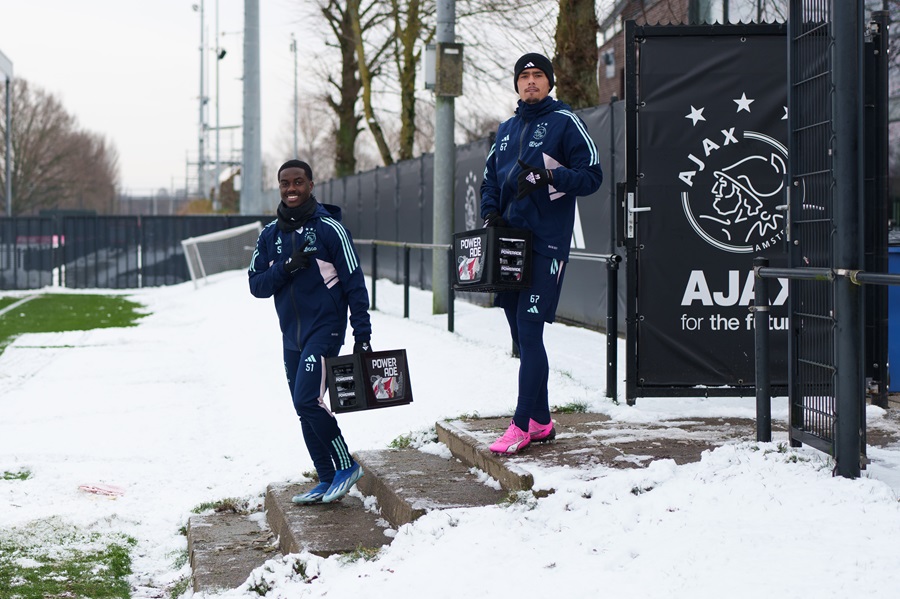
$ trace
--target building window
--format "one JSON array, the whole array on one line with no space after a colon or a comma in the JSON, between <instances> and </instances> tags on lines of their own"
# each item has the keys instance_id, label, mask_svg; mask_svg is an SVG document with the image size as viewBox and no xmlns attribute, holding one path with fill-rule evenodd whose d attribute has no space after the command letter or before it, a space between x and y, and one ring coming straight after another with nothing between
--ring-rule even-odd
<instances>
[{"instance_id":1,"label":"building window","mask_svg":"<svg viewBox=\"0 0 900 599\"><path fill-rule=\"evenodd\" d=\"M608 49L602 53L602 62L605 66L605 76L608 80L614 78L616 75L615 54L613 49Z\"/></svg>"}]
</instances>

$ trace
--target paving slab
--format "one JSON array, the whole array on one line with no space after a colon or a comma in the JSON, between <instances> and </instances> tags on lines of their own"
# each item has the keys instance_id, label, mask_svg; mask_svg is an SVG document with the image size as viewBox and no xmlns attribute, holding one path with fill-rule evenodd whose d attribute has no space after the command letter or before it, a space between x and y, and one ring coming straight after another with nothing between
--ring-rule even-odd
<instances>
[{"instance_id":1,"label":"paving slab","mask_svg":"<svg viewBox=\"0 0 900 599\"><path fill-rule=\"evenodd\" d=\"M413 521L432 510L495 505L506 497L506 493L483 482L471 471L471 467L455 458L447 458L410 448L356 452L354 456L366 473L356 485L362 494L377 497L382 515L396 527Z\"/></svg>"},{"instance_id":2,"label":"paving slab","mask_svg":"<svg viewBox=\"0 0 900 599\"><path fill-rule=\"evenodd\" d=\"M252 571L268 560L277 558L279 554L275 541L275 536L266 524L262 514L251 516L230 513L190 516L188 526L188 548L192 573L193 590L197 592L234 589L244 583Z\"/></svg>"},{"instance_id":3,"label":"paving slab","mask_svg":"<svg viewBox=\"0 0 900 599\"><path fill-rule=\"evenodd\" d=\"M377 549L392 541L385 533L389 526L387 522L377 514L367 510L360 498L347 494L341 500L327 504L298 505L291 502L292 496L308 491L315 484L285 484L273 483L268 486L265 501L269 526L278 537L279 546L283 554L305 551L324 557L338 553L348 553L361 548Z\"/></svg>"}]
</instances>

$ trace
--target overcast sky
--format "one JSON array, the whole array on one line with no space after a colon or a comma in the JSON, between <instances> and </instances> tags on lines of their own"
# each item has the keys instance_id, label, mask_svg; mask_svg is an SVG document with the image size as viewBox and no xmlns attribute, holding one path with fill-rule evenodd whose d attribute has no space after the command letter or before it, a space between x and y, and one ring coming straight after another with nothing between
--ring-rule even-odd
<instances>
[{"instance_id":1,"label":"overcast sky","mask_svg":"<svg viewBox=\"0 0 900 599\"><path fill-rule=\"evenodd\" d=\"M106 137L118 149L122 190L137 193L184 187L187 161L196 162L198 153L200 76L200 15L191 7L202 0L155 0L146 3L133 0L0 0L0 50L12 61L15 75L56 95L68 112L76 117L81 128ZM280 157L285 139L291 139L294 60L290 48L292 31L298 38L300 68L316 46L300 0L260 0L261 50L262 154ZM220 45L228 52L220 62L220 123L222 127L241 124L244 0L219 0ZM242 144L240 129L221 131L221 158ZM215 47L216 0L204 0L209 47ZM207 94L210 98L209 125L215 126L215 79L211 76ZM215 74L215 61L210 48L208 70ZM211 131L209 158L214 161L214 135ZM299 83L301 97L309 85L308 81Z\"/></svg>"}]
</instances>

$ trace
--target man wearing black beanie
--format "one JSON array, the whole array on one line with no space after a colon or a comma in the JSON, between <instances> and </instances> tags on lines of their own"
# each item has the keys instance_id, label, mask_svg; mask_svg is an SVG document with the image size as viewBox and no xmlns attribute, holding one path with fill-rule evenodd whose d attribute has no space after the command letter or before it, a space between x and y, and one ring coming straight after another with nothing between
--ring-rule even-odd
<instances>
[{"instance_id":1,"label":"man wearing black beanie","mask_svg":"<svg viewBox=\"0 0 900 599\"><path fill-rule=\"evenodd\" d=\"M583 122L567 104L553 99L549 94L555 85L552 62L539 53L528 53L517 59L514 68L514 87L520 98L514 116L499 125L494 144L488 154L481 191L481 213L486 227L498 226L530 230L533 238L531 288L497 293L494 304L504 309L514 343L520 356L516 410L508 430L490 446L491 451L500 454L516 454L532 442L548 441L556 437L549 408L548 387L549 363L543 340L544 324L554 321L574 227L577 197L593 194L603 183L598 151Z\"/></svg>"},{"instance_id":2,"label":"man wearing black beanie","mask_svg":"<svg viewBox=\"0 0 900 599\"><path fill-rule=\"evenodd\" d=\"M543 72L549 83L548 93L554 88L554 75L552 63L543 55L536 53L528 53L519 58L514 69L514 88L517 93L519 92L518 85L518 81L519 77L524 70L528 68L536 68Z\"/></svg>"}]
</instances>

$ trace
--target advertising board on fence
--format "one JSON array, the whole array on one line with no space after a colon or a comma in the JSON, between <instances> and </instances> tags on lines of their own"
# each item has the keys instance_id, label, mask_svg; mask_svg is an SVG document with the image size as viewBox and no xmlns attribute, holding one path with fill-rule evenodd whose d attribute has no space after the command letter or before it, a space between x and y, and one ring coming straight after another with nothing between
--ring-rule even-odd
<instances>
[{"instance_id":1,"label":"advertising board on fence","mask_svg":"<svg viewBox=\"0 0 900 599\"><path fill-rule=\"evenodd\" d=\"M635 357L629 360L630 395L698 394L697 387L745 387L754 385L754 327L751 307L754 286L753 257L766 256L773 266L786 265L785 236L787 154L786 43L784 35L764 26L720 27L684 29L679 36L664 27L640 27L638 35L645 34L637 48L637 95L635 102L636 147L630 187L634 194L632 204L637 209L628 267L633 327L628 328L636 345ZM787 376L787 280L771 282L772 384L785 385Z\"/></svg>"}]
</instances>

